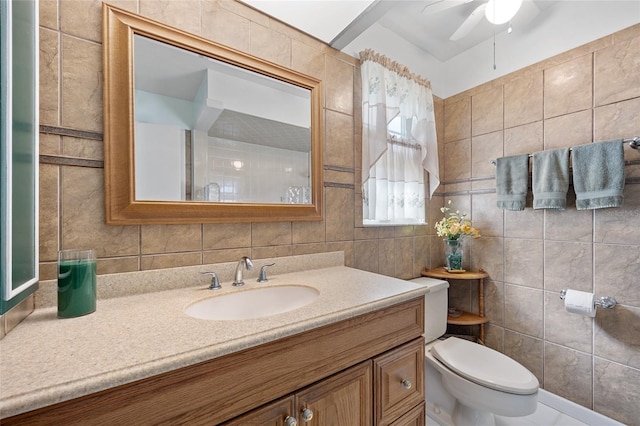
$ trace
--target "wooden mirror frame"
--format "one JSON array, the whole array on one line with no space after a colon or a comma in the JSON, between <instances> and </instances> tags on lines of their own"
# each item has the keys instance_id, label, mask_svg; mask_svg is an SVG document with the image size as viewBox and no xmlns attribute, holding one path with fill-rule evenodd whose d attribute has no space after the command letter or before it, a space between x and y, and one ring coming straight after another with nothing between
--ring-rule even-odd
<instances>
[{"instance_id":1,"label":"wooden mirror frame","mask_svg":"<svg viewBox=\"0 0 640 426\"><path fill-rule=\"evenodd\" d=\"M321 81L311 77L189 33L176 29L122 9L103 3L104 117L105 221L110 225L209 223L266 222L287 221L321 221L323 214L323 191L322 120L321 116L322 100ZM204 202L196 201L141 201L135 199L134 140L134 63L133 47L134 33L171 45L200 54L310 90L311 100L311 180L312 199L311 204L271 204Z\"/></svg>"}]
</instances>

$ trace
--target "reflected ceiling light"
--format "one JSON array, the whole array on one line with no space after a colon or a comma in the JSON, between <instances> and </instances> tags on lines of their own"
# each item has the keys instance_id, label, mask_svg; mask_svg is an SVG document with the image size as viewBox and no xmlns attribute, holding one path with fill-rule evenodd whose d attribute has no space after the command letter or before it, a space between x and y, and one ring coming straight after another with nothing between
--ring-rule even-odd
<instances>
[{"instance_id":1,"label":"reflected ceiling light","mask_svg":"<svg viewBox=\"0 0 640 426\"><path fill-rule=\"evenodd\" d=\"M512 19L518 11L522 3L522 0L489 0L485 8L485 14L488 21L496 25L504 24Z\"/></svg>"}]
</instances>

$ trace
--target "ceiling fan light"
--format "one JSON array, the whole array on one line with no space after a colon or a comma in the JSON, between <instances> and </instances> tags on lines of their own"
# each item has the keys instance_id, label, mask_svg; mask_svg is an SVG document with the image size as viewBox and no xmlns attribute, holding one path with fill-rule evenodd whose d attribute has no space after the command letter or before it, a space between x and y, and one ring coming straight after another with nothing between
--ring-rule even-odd
<instances>
[{"instance_id":1,"label":"ceiling fan light","mask_svg":"<svg viewBox=\"0 0 640 426\"><path fill-rule=\"evenodd\" d=\"M488 21L496 25L504 24L512 19L518 11L522 3L522 0L489 0L485 8L485 15Z\"/></svg>"}]
</instances>

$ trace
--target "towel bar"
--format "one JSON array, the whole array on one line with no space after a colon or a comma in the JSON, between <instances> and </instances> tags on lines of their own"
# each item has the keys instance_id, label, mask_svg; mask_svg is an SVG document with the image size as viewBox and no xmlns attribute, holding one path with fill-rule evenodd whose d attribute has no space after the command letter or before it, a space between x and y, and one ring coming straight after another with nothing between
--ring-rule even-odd
<instances>
[{"instance_id":1,"label":"towel bar","mask_svg":"<svg viewBox=\"0 0 640 426\"><path fill-rule=\"evenodd\" d=\"M630 148L638 150L640 150L640 136L636 136L636 137L628 139L623 139L622 141L623 145L625 143L629 143ZM490 160L491 164L496 165L496 160ZM533 157L533 154L529 154L529 158ZM569 148L570 152L573 148Z\"/></svg>"}]
</instances>

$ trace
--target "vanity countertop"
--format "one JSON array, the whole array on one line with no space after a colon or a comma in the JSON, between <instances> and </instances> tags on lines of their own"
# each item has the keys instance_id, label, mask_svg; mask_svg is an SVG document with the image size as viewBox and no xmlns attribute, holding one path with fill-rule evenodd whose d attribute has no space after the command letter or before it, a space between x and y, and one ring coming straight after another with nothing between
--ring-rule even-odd
<instances>
[{"instance_id":1,"label":"vanity countertop","mask_svg":"<svg viewBox=\"0 0 640 426\"><path fill-rule=\"evenodd\" d=\"M58 319L56 307L39 308L0 342L0 418L7 417L211 359L375 310L424 295L428 288L409 282L342 266L330 267L271 276L268 283L262 284L251 281L238 290L225 281L223 290L213 292L202 286L170 290L130 296L98 300L96 312L79 318ZM235 321L215 321L195 319L184 314L184 308L195 301L226 293L282 284L311 285L320 291L319 297L311 304L296 310L264 318Z\"/></svg>"}]
</instances>

